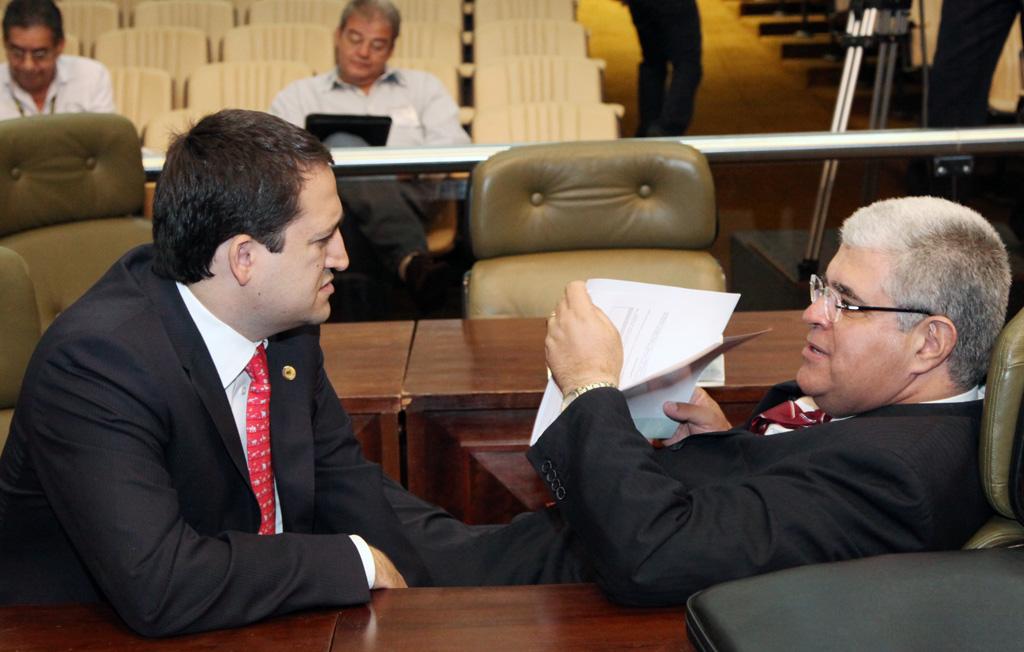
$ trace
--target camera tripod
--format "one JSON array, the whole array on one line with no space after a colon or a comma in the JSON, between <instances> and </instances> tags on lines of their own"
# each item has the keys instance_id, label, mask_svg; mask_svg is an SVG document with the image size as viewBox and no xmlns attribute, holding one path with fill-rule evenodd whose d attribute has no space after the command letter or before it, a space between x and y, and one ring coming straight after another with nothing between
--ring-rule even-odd
<instances>
[{"instance_id":1,"label":"camera tripod","mask_svg":"<svg viewBox=\"0 0 1024 652\"><path fill-rule=\"evenodd\" d=\"M878 54L868 129L883 129L886 125L900 37L908 33L911 0L854 0L851 4L843 41L846 51L843 70L830 129L832 133L846 132L865 47L878 42ZM829 159L823 165L805 255L799 266L800 279L806 279L817 271L828 212L838 167L838 159ZM877 165L870 166L865 181L864 193L868 198L877 192Z\"/></svg>"}]
</instances>

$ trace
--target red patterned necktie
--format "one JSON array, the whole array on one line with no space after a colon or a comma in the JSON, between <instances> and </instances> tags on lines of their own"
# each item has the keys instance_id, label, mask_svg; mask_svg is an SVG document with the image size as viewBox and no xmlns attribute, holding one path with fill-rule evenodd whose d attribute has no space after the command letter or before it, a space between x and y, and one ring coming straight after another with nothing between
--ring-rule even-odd
<instances>
[{"instance_id":1,"label":"red patterned necktie","mask_svg":"<svg viewBox=\"0 0 1024 652\"><path fill-rule=\"evenodd\" d=\"M261 520L259 535L275 534L276 508L274 489L274 477L271 457L269 409L271 391L266 353L261 343L245 368L251 379L248 392L246 414L247 458L251 485L260 508Z\"/></svg>"},{"instance_id":2,"label":"red patterned necktie","mask_svg":"<svg viewBox=\"0 0 1024 652\"><path fill-rule=\"evenodd\" d=\"M781 403L765 411L752 419L750 430L757 434L764 434L770 425L777 424L789 430L794 430L831 421L831 416L819 409L803 410L795 400L789 400Z\"/></svg>"}]
</instances>

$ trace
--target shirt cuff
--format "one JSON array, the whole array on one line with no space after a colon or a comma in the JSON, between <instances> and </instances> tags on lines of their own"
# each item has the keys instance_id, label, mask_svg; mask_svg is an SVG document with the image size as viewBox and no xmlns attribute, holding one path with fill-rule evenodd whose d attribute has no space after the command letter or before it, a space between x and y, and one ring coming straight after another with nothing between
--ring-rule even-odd
<instances>
[{"instance_id":1,"label":"shirt cuff","mask_svg":"<svg viewBox=\"0 0 1024 652\"><path fill-rule=\"evenodd\" d=\"M374 585L376 572L375 565L372 554L368 545L363 538L358 535L352 534L350 538L357 550L365 572L368 588L372 589Z\"/></svg>"}]
</instances>

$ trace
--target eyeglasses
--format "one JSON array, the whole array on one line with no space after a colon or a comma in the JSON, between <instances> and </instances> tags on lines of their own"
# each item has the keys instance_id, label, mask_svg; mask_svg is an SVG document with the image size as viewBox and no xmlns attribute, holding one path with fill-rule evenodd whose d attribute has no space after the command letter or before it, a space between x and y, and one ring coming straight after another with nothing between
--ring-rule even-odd
<instances>
[{"instance_id":1,"label":"eyeglasses","mask_svg":"<svg viewBox=\"0 0 1024 652\"><path fill-rule=\"evenodd\" d=\"M809 282L810 298L812 305L823 297L826 317L831 322L836 323L842 314L847 312L856 313L871 311L915 313L931 316L932 312L920 309L911 308L867 306L852 305L848 304L819 276L812 274Z\"/></svg>"},{"instance_id":2,"label":"eyeglasses","mask_svg":"<svg viewBox=\"0 0 1024 652\"><path fill-rule=\"evenodd\" d=\"M30 50L26 50L19 47L7 44L6 48L8 59L20 63L30 57L34 63L41 63L50 59L57 50L54 48L41 48Z\"/></svg>"}]
</instances>

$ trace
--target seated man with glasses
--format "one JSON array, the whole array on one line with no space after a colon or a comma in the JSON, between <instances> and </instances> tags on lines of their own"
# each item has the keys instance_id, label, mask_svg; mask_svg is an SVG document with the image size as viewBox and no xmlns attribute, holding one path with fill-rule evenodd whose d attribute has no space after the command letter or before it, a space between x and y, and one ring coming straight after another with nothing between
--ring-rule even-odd
<instances>
[{"instance_id":1,"label":"seated man with glasses","mask_svg":"<svg viewBox=\"0 0 1024 652\"><path fill-rule=\"evenodd\" d=\"M711 397L699 389L690 403L666 403L665 413L680 423L676 436L661 448L653 448L634 427L623 396L615 387L623 360L619 336L605 315L592 305L582 283L571 284L549 323L546 347L548 365L561 390L573 400L529 452L530 461L549 484L565 529L593 566L595 578L614 600L642 604L682 603L693 592L718 582L793 566L895 552L960 548L991 514L979 478L978 443L983 391L991 348L1004 323L1010 278L1006 249L992 226L974 211L942 199L917 197L882 201L855 212L842 226L841 246L823 277L811 277L811 302L802 315L809 329L796 381L773 387L749 422L733 428Z\"/></svg>"},{"instance_id":2,"label":"seated man with glasses","mask_svg":"<svg viewBox=\"0 0 1024 652\"><path fill-rule=\"evenodd\" d=\"M90 59L63 54L64 36L62 16L57 6L50 0L13 0L7 5L3 19L3 38L7 62L0 65L0 120L44 114L89 112L108 113L115 111L110 73L101 63Z\"/></svg>"}]
</instances>

